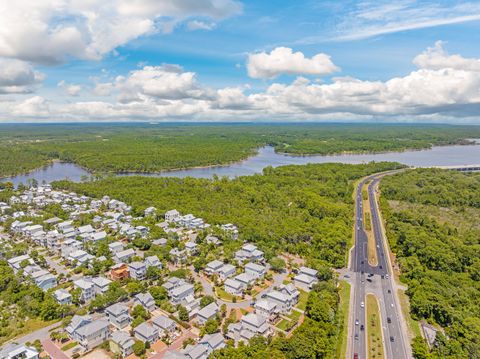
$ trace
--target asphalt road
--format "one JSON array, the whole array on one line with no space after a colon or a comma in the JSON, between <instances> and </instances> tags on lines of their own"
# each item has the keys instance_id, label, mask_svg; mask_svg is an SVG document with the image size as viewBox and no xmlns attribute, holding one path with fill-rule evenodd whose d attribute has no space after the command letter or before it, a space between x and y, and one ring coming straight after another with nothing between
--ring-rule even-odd
<instances>
[{"instance_id":1,"label":"asphalt road","mask_svg":"<svg viewBox=\"0 0 480 359\"><path fill-rule=\"evenodd\" d=\"M366 329L366 323L364 303L366 293L372 293L376 295L380 305L380 311L382 326L385 352L388 359L404 359L411 358L410 351L405 325L401 315L401 311L394 287L388 256L386 250L375 193L381 175L373 175L359 183L356 192L355 247L352 254L351 269L353 273L353 307L351 308L353 320L350 340L353 340L350 353L357 354L359 359L368 358L367 351L367 339L365 330L361 330L362 324ZM368 180L372 180L368 187L369 201L372 219L372 228L375 238L378 262L378 266L371 266L368 262L368 254L367 250L368 238L363 226L362 187Z\"/></svg>"}]
</instances>

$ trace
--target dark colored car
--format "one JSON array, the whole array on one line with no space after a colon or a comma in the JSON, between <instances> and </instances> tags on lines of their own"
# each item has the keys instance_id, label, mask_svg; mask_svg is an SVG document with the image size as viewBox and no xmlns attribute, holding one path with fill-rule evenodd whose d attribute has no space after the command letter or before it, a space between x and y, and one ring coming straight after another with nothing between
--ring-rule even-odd
<instances>
[{"instance_id":1,"label":"dark colored car","mask_svg":"<svg viewBox=\"0 0 480 359\"><path fill-rule=\"evenodd\" d=\"M353 359L358 359L358 354L356 353L354 353Z\"/></svg>"},{"instance_id":2,"label":"dark colored car","mask_svg":"<svg viewBox=\"0 0 480 359\"><path fill-rule=\"evenodd\" d=\"M364 325L363 324L360 326L360 330L363 331L364 329Z\"/></svg>"},{"instance_id":3,"label":"dark colored car","mask_svg":"<svg viewBox=\"0 0 480 359\"><path fill-rule=\"evenodd\" d=\"M387 323L391 323L391 318L389 317L387 317Z\"/></svg>"},{"instance_id":4,"label":"dark colored car","mask_svg":"<svg viewBox=\"0 0 480 359\"><path fill-rule=\"evenodd\" d=\"M393 342L395 341L393 340L395 340L393 336L390 336L390 341Z\"/></svg>"}]
</instances>

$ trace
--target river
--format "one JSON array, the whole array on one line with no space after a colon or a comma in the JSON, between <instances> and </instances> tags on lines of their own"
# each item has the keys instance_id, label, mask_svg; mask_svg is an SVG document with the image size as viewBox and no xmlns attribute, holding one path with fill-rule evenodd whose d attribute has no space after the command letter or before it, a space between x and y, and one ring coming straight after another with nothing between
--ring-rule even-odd
<instances>
[{"instance_id":1,"label":"river","mask_svg":"<svg viewBox=\"0 0 480 359\"><path fill-rule=\"evenodd\" d=\"M220 177L225 176L232 178L238 176L251 175L262 172L263 168L270 166L274 167L293 164L300 165L310 163L326 163L330 162L356 164L367 163L373 161L384 161L399 162L410 166L421 167L444 166L454 166L480 164L480 145L472 145L468 146L448 146L434 147L428 150L365 154L348 154L321 156L292 156L275 153L273 147L266 146L258 150L258 154L243 161L223 166L216 166L204 168L196 168L158 173L140 174L144 176L165 177L185 177L189 176L199 178L211 178L215 175ZM82 177L91 175L88 171L72 163L55 162L51 165L31 172L27 174L3 179L2 181L10 181L17 185L21 183L26 184L29 179L34 178L40 183L53 181L67 178L73 181L80 181ZM138 175L129 173L117 174L121 176Z\"/></svg>"}]
</instances>

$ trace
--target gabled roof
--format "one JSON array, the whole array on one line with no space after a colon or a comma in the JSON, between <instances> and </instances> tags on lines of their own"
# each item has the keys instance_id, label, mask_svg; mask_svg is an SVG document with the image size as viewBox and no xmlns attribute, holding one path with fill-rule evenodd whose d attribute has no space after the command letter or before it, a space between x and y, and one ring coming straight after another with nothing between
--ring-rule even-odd
<instances>
[{"instance_id":1,"label":"gabled roof","mask_svg":"<svg viewBox=\"0 0 480 359\"><path fill-rule=\"evenodd\" d=\"M156 328L146 322L145 322L141 324L134 329L134 332L146 338L148 338L157 334L158 332Z\"/></svg>"},{"instance_id":2,"label":"gabled roof","mask_svg":"<svg viewBox=\"0 0 480 359\"><path fill-rule=\"evenodd\" d=\"M238 281L234 279L228 278L224 283L224 285L238 290L243 288L243 283Z\"/></svg>"},{"instance_id":3,"label":"gabled roof","mask_svg":"<svg viewBox=\"0 0 480 359\"><path fill-rule=\"evenodd\" d=\"M116 303L106 308L106 312L111 314L116 317L127 312L128 314L128 307L125 305L120 303Z\"/></svg>"},{"instance_id":4,"label":"gabled roof","mask_svg":"<svg viewBox=\"0 0 480 359\"><path fill-rule=\"evenodd\" d=\"M258 328L259 327L260 327L266 323L266 319L262 316L256 314L250 313L241 318L241 321L244 322L248 323Z\"/></svg>"},{"instance_id":5,"label":"gabled roof","mask_svg":"<svg viewBox=\"0 0 480 359\"><path fill-rule=\"evenodd\" d=\"M216 333L214 334L208 334L203 337L199 342L201 344L207 344L212 348L216 348L223 343L224 343L224 338L222 334L220 333Z\"/></svg>"},{"instance_id":6,"label":"gabled roof","mask_svg":"<svg viewBox=\"0 0 480 359\"><path fill-rule=\"evenodd\" d=\"M133 346L135 342L133 338L126 332L124 331L119 330L112 333L111 338L112 341L117 344L124 349L129 348Z\"/></svg>"},{"instance_id":7,"label":"gabled roof","mask_svg":"<svg viewBox=\"0 0 480 359\"><path fill-rule=\"evenodd\" d=\"M104 287L109 285L112 281L104 277L95 277L90 280L97 286L100 287Z\"/></svg>"},{"instance_id":8,"label":"gabled roof","mask_svg":"<svg viewBox=\"0 0 480 359\"><path fill-rule=\"evenodd\" d=\"M175 321L163 315L161 315L154 318L153 317L152 323L158 326L163 329L165 329L169 327L173 324L177 325L176 324Z\"/></svg>"},{"instance_id":9,"label":"gabled roof","mask_svg":"<svg viewBox=\"0 0 480 359\"><path fill-rule=\"evenodd\" d=\"M204 318L210 318L216 315L216 314L219 310L219 309L218 305L214 302L211 303L198 311L197 315L198 315Z\"/></svg>"},{"instance_id":10,"label":"gabled roof","mask_svg":"<svg viewBox=\"0 0 480 359\"><path fill-rule=\"evenodd\" d=\"M103 330L107 329L108 331L109 323L109 322L103 319L99 319L99 320L92 321L92 322L83 326L76 330L79 335L86 336L97 332Z\"/></svg>"}]
</instances>

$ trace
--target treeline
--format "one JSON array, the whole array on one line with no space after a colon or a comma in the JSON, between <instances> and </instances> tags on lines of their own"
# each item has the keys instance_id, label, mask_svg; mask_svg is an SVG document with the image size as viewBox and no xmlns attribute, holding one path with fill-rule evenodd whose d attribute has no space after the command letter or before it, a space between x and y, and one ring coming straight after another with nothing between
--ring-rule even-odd
<instances>
[{"instance_id":1,"label":"treeline","mask_svg":"<svg viewBox=\"0 0 480 359\"><path fill-rule=\"evenodd\" d=\"M480 213L480 174L464 174L451 171L428 169L410 171L384 178L381 183L383 213L387 223L387 233L391 246L397 257L402 273L401 279L408 284L407 294L410 298L411 314L417 320L423 319L444 328L445 334L439 332L431 353L421 338L416 338L413 344L415 358L480 358L480 228L477 223ZM407 208L399 209L398 203L390 202L390 207L387 200L405 201L411 203ZM468 210L469 214L464 222L453 221L449 217L466 215Z\"/></svg>"},{"instance_id":2,"label":"treeline","mask_svg":"<svg viewBox=\"0 0 480 359\"><path fill-rule=\"evenodd\" d=\"M308 298L304 321L289 339L279 335L273 339L266 339L262 337L253 337L247 345L241 344L237 348L230 346L212 353L210 358L217 359L261 359L265 358L286 359L311 359L336 358L335 348L338 337L341 333L338 305L339 301L338 290L333 280L318 283L311 292Z\"/></svg>"},{"instance_id":3,"label":"treeline","mask_svg":"<svg viewBox=\"0 0 480 359\"><path fill-rule=\"evenodd\" d=\"M480 137L480 129L474 126L420 125L411 125L293 124L271 124L267 125L247 124L197 124L177 125L171 124L112 124L108 126L100 124L42 125L0 125L0 177L24 172L45 164L54 159L76 163L94 172L157 172L165 170L224 164L244 159L254 154L259 147L272 144L277 152L296 154L329 154L347 152L378 152L428 148L434 145L465 143L465 138Z\"/></svg>"},{"instance_id":4,"label":"treeline","mask_svg":"<svg viewBox=\"0 0 480 359\"><path fill-rule=\"evenodd\" d=\"M20 275L15 275L13 271L5 260L0 260L0 302L2 303L0 311L0 343L16 335L17 331L23 327L26 319L38 319L44 321L48 321L61 318L69 313L72 310L66 306L60 306L50 292L44 292L32 282L24 280Z\"/></svg>"},{"instance_id":5,"label":"treeline","mask_svg":"<svg viewBox=\"0 0 480 359\"><path fill-rule=\"evenodd\" d=\"M312 261L319 261L329 266L338 267L344 266L345 254L351 238L352 218L352 181L368 174L394 168L400 165L392 163L373 163L365 165L326 164L319 165L291 166L265 169L263 175L246 176L234 179L220 178L214 179L130 177L114 177L88 183L74 183L67 181L53 182L54 187L71 190L95 197L101 197L106 194L126 202L134 207L134 214L141 214L146 207L155 206L160 213L175 208L185 214L190 213L203 218L210 224L235 223L239 227L242 239L259 244L266 252L268 258L285 251L302 255Z\"/></svg>"}]
</instances>

